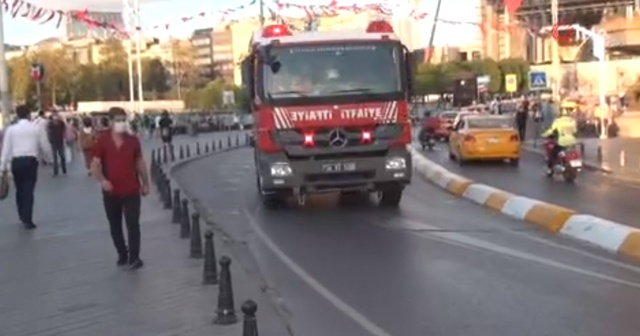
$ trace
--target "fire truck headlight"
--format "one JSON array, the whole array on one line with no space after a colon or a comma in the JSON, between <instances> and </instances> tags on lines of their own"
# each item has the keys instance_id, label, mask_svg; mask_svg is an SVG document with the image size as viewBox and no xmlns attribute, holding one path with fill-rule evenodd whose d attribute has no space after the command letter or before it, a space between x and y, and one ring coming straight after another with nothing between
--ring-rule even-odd
<instances>
[{"instance_id":1,"label":"fire truck headlight","mask_svg":"<svg viewBox=\"0 0 640 336\"><path fill-rule=\"evenodd\" d=\"M394 157L390 158L387 158L386 162L385 167L388 170L402 170L406 169L406 161L404 158L400 157Z\"/></svg>"},{"instance_id":2,"label":"fire truck headlight","mask_svg":"<svg viewBox=\"0 0 640 336\"><path fill-rule=\"evenodd\" d=\"M285 162L277 162L272 164L270 168L272 178L273 177L286 177L292 175L293 171L289 164Z\"/></svg>"}]
</instances>

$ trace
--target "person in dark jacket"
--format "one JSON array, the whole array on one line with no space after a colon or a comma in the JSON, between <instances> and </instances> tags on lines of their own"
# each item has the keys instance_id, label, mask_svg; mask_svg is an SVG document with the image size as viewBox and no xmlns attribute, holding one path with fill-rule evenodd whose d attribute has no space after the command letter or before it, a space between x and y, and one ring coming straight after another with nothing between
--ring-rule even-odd
<instances>
[{"instance_id":1,"label":"person in dark jacket","mask_svg":"<svg viewBox=\"0 0 640 336\"><path fill-rule=\"evenodd\" d=\"M67 171L66 163L65 146L66 124L57 111L53 111L51 114L51 120L48 122L47 129L48 138L51 145L53 158L53 175L57 177L60 168L62 170L62 174L66 175Z\"/></svg>"},{"instance_id":2,"label":"person in dark jacket","mask_svg":"<svg viewBox=\"0 0 640 336\"><path fill-rule=\"evenodd\" d=\"M173 121L170 117L168 111L164 110L162 114L160 119L158 123L160 133L163 144L171 144L172 140L173 132Z\"/></svg>"}]
</instances>

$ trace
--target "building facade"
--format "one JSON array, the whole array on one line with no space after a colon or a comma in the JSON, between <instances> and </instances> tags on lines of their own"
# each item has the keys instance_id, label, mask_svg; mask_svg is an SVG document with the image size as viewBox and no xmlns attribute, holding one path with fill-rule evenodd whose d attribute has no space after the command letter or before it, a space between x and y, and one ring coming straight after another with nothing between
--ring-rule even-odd
<instances>
[{"instance_id":1,"label":"building facade","mask_svg":"<svg viewBox=\"0 0 640 336\"><path fill-rule=\"evenodd\" d=\"M233 83L234 79L234 69L235 65L233 49L233 36L230 27L225 25L224 27L219 27L219 29L214 29L212 33L212 48L213 52L212 56L213 64L213 70L215 73L216 77L220 78L226 82Z\"/></svg>"},{"instance_id":2,"label":"building facade","mask_svg":"<svg viewBox=\"0 0 640 336\"><path fill-rule=\"evenodd\" d=\"M213 28L206 28L204 29L199 29L194 31L191 37L191 42L194 48L195 57L194 61L199 70L200 76L204 79L212 79L214 75L213 52L213 40L212 36Z\"/></svg>"},{"instance_id":3,"label":"building facade","mask_svg":"<svg viewBox=\"0 0 640 336\"><path fill-rule=\"evenodd\" d=\"M96 27L92 27L81 21L74 19L74 15L81 13L77 11L75 12L71 12L65 16L65 39L69 40L74 39L82 39L87 38L100 39L104 40L114 36L114 32L113 30ZM87 14L90 19L100 22L108 22L120 27L124 27L124 22L122 12L113 11L107 12L90 11Z\"/></svg>"}]
</instances>

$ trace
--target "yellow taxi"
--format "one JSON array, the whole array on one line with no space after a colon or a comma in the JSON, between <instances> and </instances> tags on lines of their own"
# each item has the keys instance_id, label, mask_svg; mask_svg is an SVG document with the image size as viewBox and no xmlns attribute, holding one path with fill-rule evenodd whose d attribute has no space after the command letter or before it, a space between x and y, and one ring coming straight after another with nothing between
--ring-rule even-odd
<instances>
[{"instance_id":1,"label":"yellow taxi","mask_svg":"<svg viewBox=\"0 0 640 336\"><path fill-rule=\"evenodd\" d=\"M518 133L514 126L513 118L508 116L492 115L467 115L463 117L454 125L450 136L449 147L449 156L451 160L456 160L461 164L470 161L507 160L514 166L519 165L520 151L520 141Z\"/></svg>"}]
</instances>

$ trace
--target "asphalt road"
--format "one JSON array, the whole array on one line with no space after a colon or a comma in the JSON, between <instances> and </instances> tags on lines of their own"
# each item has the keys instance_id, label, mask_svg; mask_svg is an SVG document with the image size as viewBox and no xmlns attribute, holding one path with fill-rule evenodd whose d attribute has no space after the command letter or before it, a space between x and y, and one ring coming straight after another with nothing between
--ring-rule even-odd
<instances>
[{"instance_id":1,"label":"asphalt road","mask_svg":"<svg viewBox=\"0 0 640 336\"><path fill-rule=\"evenodd\" d=\"M425 153L428 158L450 170L480 183L486 184L520 195L564 206L578 211L632 226L640 228L640 209L637 204L640 197L640 185L625 183L611 178L601 173L587 170L582 171L574 185L565 183L560 176L549 179L545 176L543 158L540 154L524 151L522 153L519 167L515 168L499 162L486 162L470 163L462 167L456 162L449 159L446 144L440 144L433 152Z\"/></svg>"},{"instance_id":2,"label":"asphalt road","mask_svg":"<svg viewBox=\"0 0 640 336\"><path fill-rule=\"evenodd\" d=\"M176 176L185 190L218 226L234 249L234 258L265 281L264 288L273 294L274 300L290 323L294 335L317 336L335 335L418 336L487 336L504 335L533 336L600 336L604 335L637 336L640 325L640 268L597 250L582 246L560 237L553 237L531 226L491 212L463 200L457 199L416 178L406 191L399 210L380 209L367 200L355 205L339 205L334 195L311 198L304 208L296 207L274 212L262 209L256 196L251 149L242 149L196 161L176 171Z\"/></svg>"}]
</instances>

